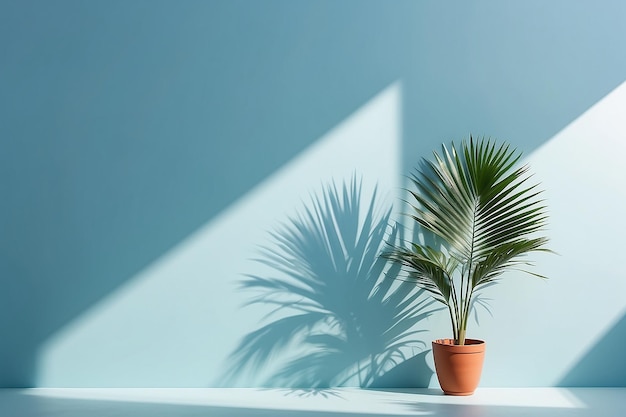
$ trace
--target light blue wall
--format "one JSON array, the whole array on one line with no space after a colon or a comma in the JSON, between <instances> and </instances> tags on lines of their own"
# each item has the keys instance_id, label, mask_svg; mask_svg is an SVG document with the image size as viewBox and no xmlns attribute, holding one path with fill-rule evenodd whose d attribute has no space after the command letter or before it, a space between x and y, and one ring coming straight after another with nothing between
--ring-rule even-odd
<instances>
[{"instance_id":1,"label":"light blue wall","mask_svg":"<svg viewBox=\"0 0 626 417\"><path fill-rule=\"evenodd\" d=\"M355 172L363 177L368 193L379 182L382 208L396 200L401 177L440 143L472 133L509 140L532 157L565 127L626 80L626 57L621 51L626 35L626 7L619 2L458 2L286 1L220 1L0 2L0 189L3 199L0 222L0 386L196 386L219 385L225 363L240 339L257 327L268 306L239 307L250 298L235 287L244 273L270 273L251 260L258 245L268 244L267 232L310 203L309 196L334 179L339 184ZM484 315L480 335L495 342L483 379L486 385L623 384L623 379L604 379L586 365L602 348L603 328L612 340L625 340L618 303L612 308L566 284L586 279L570 262L581 254L554 247L563 256L545 262L545 270L567 272L546 283L557 301L539 297L546 305L535 314L524 303L534 300L529 288L524 280L496 293L507 305L494 305L494 318ZM562 362L546 360L541 366L506 365L509 324L497 320L504 315L534 336L547 338L546 313L557 332L551 347L578 330L563 327L560 293L582 301L574 308L599 312L596 320L581 323L584 344L568 350ZM593 122L589 131L564 137L547 153L571 162L568 140L594 141ZM612 246L625 227L621 223L611 233L595 235L594 245ZM557 175L537 153L542 180L562 187ZM445 322L434 319L425 326L435 335L448 331ZM586 153L577 153L576 165L602 166L614 160L585 161ZM566 211L567 193L553 193L558 209ZM583 214L599 204L583 198L576 204ZM565 224L555 241L574 241ZM626 200L620 193L605 204L619 208ZM261 382L244 375L236 384L249 385ZM607 283L622 282L618 267ZM576 231L594 225L571 225Z\"/></svg>"}]
</instances>

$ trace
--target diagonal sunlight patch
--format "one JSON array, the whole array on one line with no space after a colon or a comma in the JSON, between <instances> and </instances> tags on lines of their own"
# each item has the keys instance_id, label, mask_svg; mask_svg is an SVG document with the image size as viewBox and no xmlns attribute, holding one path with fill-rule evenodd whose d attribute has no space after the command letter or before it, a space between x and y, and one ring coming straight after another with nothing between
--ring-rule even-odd
<instances>
[{"instance_id":1,"label":"diagonal sunlight patch","mask_svg":"<svg viewBox=\"0 0 626 417\"><path fill-rule=\"evenodd\" d=\"M492 310L497 312L497 320L488 320L480 326L482 332L491 335L489 357L482 380L483 386L547 386L556 384L626 311L626 265L624 261L623 241L626 234L626 171L624 160L626 153L626 83L623 83L526 158L536 175L535 179L541 182L550 216L547 234L551 238L550 247L559 254L537 256L537 268L550 279L546 281L527 278L514 279L490 291ZM611 358L604 358L605 366L610 366Z\"/></svg>"},{"instance_id":2,"label":"diagonal sunlight patch","mask_svg":"<svg viewBox=\"0 0 626 417\"><path fill-rule=\"evenodd\" d=\"M389 202L395 201L399 185L401 129L401 83L396 81L310 147L210 221L115 292L94 306L50 338L40 351L38 386L93 387L207 387L222 371L226 359L241 337L254 329L260 317L268 313L268 306L251 306L242 311L241 306L248 298L236 287L243 272L259 272L260 265L250 260L257 255L258 246L267 243L267 232L309 198L312 192L328 181L343 182L356 174L362 177L364 194L371 193L377 184L379 198Z\"/></svg>"}]
</instances>

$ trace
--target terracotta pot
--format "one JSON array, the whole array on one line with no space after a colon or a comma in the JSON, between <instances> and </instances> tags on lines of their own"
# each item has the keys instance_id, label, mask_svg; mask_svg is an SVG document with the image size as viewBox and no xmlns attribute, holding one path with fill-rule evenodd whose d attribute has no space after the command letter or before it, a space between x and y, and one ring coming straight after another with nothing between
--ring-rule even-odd
<instances>
[{"instance_id":1,"label":"terracotta pot","mask_svg":"<svg viewBox=\"0 0 626 417\"><path fill-rule=\"evenodd\" d=\"M432 342L433 354L437 376L441 387L445 394L452 395L472 395L478 385L480 378L483 364L485 348L485 342L481 340L471 339L465 339L465 345L454 345L453 339L439 339Z\"/></svg>"}]
</instances>

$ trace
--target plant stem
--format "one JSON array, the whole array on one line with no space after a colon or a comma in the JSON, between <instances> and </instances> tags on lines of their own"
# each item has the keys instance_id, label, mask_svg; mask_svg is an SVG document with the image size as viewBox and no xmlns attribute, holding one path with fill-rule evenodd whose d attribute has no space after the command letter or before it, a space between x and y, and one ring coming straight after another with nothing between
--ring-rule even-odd
<instances>
[{"instance_id":1,"label":"plant stem","mask_svg":"<svg viewBox=\"0 0 626 417\"><path fill-rule=\"evenodd\" d=\"M458 332L457 325L458 321L454 318L453 308L449 303L448 306L453 332L453 338L455 341L458 340ZM457 310L456 307L455 310Z\"/></svg>"},{"instance_id":2,"label":"plant stem","mask_svg":"<svg viewBox=\"0 0 626 417\"><path fill-rule=\"evenodd\" d=\"M472 223L472 229L470 255L468 260L467 273L467 279L465 291L465 298L462 297L462 319L460 324L459 337L459 345L465 345L465 336L467 325L467 319L468 319L471 302L471 297L473 292L472 277L472 272L474 256L474 248L476 236L476 220L479 202L477 199L475 199ZM462 273L461 291L463 292L463 278L464 274Z\"/></svg>"},{"instance_id":3,"label":"plant stem","mask_svg":"<svg viewBox=\"0 0 626 417\"><path fill-rule=\"evenodd\" d=\"M465 345L465 338L466 322L465 318L466 314L466 302L468 295L469 290L469 286L464 285L465 283L465 276L467 270L467 281L469 284L470 275L465 265L461 271L461 304L458 308L458 319L456 325L457 329L455 341L455 344L461 345ZM464 294L464 287L466 287Z\"/></svg>"},{"instance_id":4,"label":"plant stem","mask_svg":"<svg viewBox=\"0 0 626 417\"><path fill-rule=\"evenodd\" d=\"M459 341L460 346L465 344L465 337L470 309L472 295L473 291L470 287L469 282L471 281L471 277L469 271L468 272L467 286L466 290L464 304L462 307L462 321L460 324L460 332L462 332L462 340Z\"/></svg>"},{"instance_id":5,"label":"plant stem","mask_svg":"<svg viewBox=\"0 0 626 417\"><path fill-rule=\"evenodd\" d=\"M452 311L450 311L452 325L453 327L453 337L455 341L458 340L458 327L461 319L460 315L459 302L457 297L456 292L455 286L452 277L448 277L450 282L452 297L454 312L454 319L453 316ZM450 309L451 307L449 304L448 306Z\"/></svg>"},{"instance_id":6,"label":"plant stem","mask_svg":"<svg viewBox=\"0 0 626 417\"><path fill-rule=\"evenodd\" d=\"M460 298L461 305L457 308L459 317L457 321L457 338L455 339L455 343L460 345L464 345L464 337L461 341L461 334L463 319L465 301L464 292L465 265L461 271L461 277L460 290L461 300Z\"/></svg>"}]
</instances>

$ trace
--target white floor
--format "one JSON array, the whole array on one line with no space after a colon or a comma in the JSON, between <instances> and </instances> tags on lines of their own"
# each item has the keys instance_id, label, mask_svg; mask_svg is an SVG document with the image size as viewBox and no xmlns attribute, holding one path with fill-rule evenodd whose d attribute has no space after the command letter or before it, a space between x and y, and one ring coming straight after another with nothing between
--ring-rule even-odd
<instances>
[{"instance_id":1,"label":"white floor","mask_svg":"<svg viewBox=\"0 0 626 417\"><path fill-rule=\"evenodd\" d=\"M625 417L626 388L517 388L513 389L497 388L481 388L473 396L465 397L444 396L439 390L394 390L331 389L325 390L243 389L41 389L0 389L0 417L107 417L120 416L131 417L198 416L255 417L264 416L289 417L338 416L345 417L368 416L419 416L423 415L480 417L487 416L568 416Z\"/></svg>"}]
</instances>

